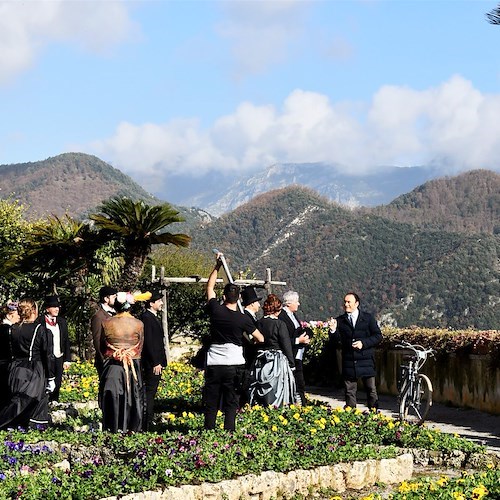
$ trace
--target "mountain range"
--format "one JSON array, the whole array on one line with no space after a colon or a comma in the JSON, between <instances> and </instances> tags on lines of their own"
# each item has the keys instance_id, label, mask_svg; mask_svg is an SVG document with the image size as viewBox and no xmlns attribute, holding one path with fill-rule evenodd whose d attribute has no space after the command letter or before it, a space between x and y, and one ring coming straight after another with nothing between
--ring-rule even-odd
<instances>
[{"instance_id":1,"label":"mountain range","mask_svg":"<svg viewBox=\"0 0 500 500\"><path fill-rule=\"evenodd\" d=\"M430 167L381 167L375 172L357 174L333 164L319 163L277 163L240 176L224 174L207 174L197 178L187 177L180 175L170 176L166 196L174 202L183 206L192 206L201 207L215 216L219 216L234 209L258 195L274 189L294 185L307 186L331 200L350 208L362 206L374 206L388 203L401 194L406 193L429 180L439 177L438 171Z\"/></svg>"},{"instance_id":2,"label":"mountain range","mask_svg":"<svg viewBox=\"0 0 500 500\"><path fill-rule=\"evenodd\" d=\"M323 320L341 313L342 298L348 290L356 291L362 298L362 306L376 314L383 324L401 327L415 325L437 328L465 328L498 329L500 325L500 233L497 228L500 217L500 174L479 170L441 181L433 181L396 200L386 213L379 208L351 210L330 201L307 188L293 186L263 194L192 233L194 247L200 250L216 247L225 253L233 273L249 269L262 278L266 268L271 268L273 279L287 282L287 287L299 291L302 313L306 318ZM454 228L461 212L469 214L458 229ZM415 199L419 200L422 210L415 203Z\"/></svg>"},{"instance_id":3,"label":"mountain range","mask_svg":"<svg viewBox=\"0 0 500 500\"><path fill-rule=\"evenodd\" d=\"M215 246L225 253L233 271L248 270L263 278L265 268L271 268L274 279L283 281L301 294L301 312L306 319L325 319L340 313L342 297L350 289L362 296L362 306L375 313L382 323L401 327L413 325L434 327L498 329L500 325L500 261L499 256L500 222L500 174L487 170L472 171L453 177L425 180L413 187L405 188L434 175L427 169L387 169L385 175L344 179L345 184L337 185L328 176L329 168L318 164L273 165L266 175L257 173L232 192L220 197L220 217L214 217L205 209L174 205L187 221L171 230L187 232L192 236L192 248L209 254ZM44 161L0 166L1 196L18 199L27 205L27 215L34 218L50 214L84 217L109 196L123 195L153 203L161 202L124 174L98 158L80 153L67 153ZM248 188L257 194L265 186L280 187L283 178L289 179L285 187L250 196ZM317 190L298 185L315 181ZM360 203L361 199L381 202L372 206Z\"/></svg>"}]
</instances>

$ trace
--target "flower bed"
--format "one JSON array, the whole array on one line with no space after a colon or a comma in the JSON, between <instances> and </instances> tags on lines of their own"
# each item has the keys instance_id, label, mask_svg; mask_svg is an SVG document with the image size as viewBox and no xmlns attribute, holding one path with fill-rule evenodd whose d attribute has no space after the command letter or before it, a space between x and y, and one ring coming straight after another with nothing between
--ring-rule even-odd
<instances>
[{"instance_id":1,"label":"flower bed","mask_svg":"<svg viewBox=\"0 0 500 500\"><path fill-rule=\"evenodd\" d=\"M165 410L158 421L156 433L109 434L98 430L100 414L98 409L80 410L44 432L15 430L0 432L2 447L0 471L0 498L54 498L93 499L113 495L123 495L146 490L157 490L170 486L228 479L245 474L272 470L282 472L369 458L391 458L409 448L422 448L442 451L461 450L468 454L484 450L472 442L455 436L404 424L378 413L366 413L321 405L281 408L246 407L237 415L237 431L231 434L219 429L212 431L203 431L203 418L200 412L202 375L187 365L172 362L163 378L159 396L160 407ZM74 364L65 378L64 386L72 389L63 391L66 404L75 413L76 401L89 400L96 386L96 377L88 363ZM78 369L82 373L78 382Z\"/></svg>"}]
</instances>

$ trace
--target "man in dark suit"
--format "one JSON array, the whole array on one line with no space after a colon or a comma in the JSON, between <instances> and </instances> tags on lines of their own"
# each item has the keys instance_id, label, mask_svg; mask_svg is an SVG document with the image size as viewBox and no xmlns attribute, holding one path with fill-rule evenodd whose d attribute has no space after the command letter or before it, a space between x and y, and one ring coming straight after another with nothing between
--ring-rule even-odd
<instances>
[{"instance_id":1,"label":"man in dark suit","mask_svg":"<svg viewBox=\"0 0 500 500\"><path fill-rule=\"evenodd\" d=\"M378 396L375 381L375 372L374 347L382 341L382 333L374 317L370 314L359 309L360 299L356 293L350 292L345 295L344 302L345 313L337 317L330 325L330 329L334 331L333 335L335 340L340 341L342 349L342 375L344 382L346 407L356 408L357 400L356 396L358 379L361 379L366 393L368 408L378 408Z\"/></svg>"},{"instance_id":2,"label":"man in dark suit","mask_svg":"<svg viewBox=\"0 0 500 500\"><path fill-rule=\"evenodd\" d=\"M286 324L289 334L295 360L295 369L294 373L297 391L300 397L301 403L304 406L307 402L305 394L305 381L303 371L303 358L305 350L305 346L310 343L310 337L303 330L296 313L300 305L298 293L290 290L284 293L283 298L283 307L278 317L281 320Z\"/></svg>"},{"instance_id":3,"label":"man in dark suit","mask_svg":"<svg viewBox=\"0 0 500 500\"><path fill-rule=\"evenodd\" d=\"M71 363L70 345L68 327L66 319L59 315L61 306L58 295L45 296L43 307L44 314L40 321L53 336L53 348L55 372L55 388L50 394L49 401L58 401L62 380L63 371L68 369Z\"/></svg>"},{"instance_id":4,"label":"man in dark suit","mask_svg":"<svg viewBox=\"0 0 500 500\"><path fill-rule=\"evenodd\" d=\"M141 357L145 390L145 409L144 430L150 430L154 416L154 402L158 387L160 382L163 369L167 366L164 338L164 332L161 320L158 316L163 307L163 295L159 292L153 292L151 297L147 302L147 308L143 313L140 318L144 325L144 343Z\"/></svg>"},{"instance_id":5,"label":"man in dark suit","mask_svg":"<svg viewBox=\"0 0 500 500\"><path fill-rule=\"evenodd\" d=\"M117 294L117 289L107 286L103 286L99 292L99 308L92 317L90 325L95 353L94 364L100 379L103 368L103 358L102 353L106 351L102 343L102 337L103 323L111 318L115 313L114 306Z\"/></svg>"}]
</instances>

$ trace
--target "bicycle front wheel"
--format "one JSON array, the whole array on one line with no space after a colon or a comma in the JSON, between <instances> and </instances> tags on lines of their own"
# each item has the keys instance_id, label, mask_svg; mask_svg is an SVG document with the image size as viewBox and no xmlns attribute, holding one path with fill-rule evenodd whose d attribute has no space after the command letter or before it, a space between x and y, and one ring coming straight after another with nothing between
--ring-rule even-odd
<instances>
[{"instance_id":1,"label":"bicycle front wheel","mask_svg":"<svg viewBox=\"0 0 500 500\"><path fill-rule=\"evenodd\" d=\"M425 374L418 374L412 388L404 393L401 399L400 404L399 413L401 420L417 425L421 425L424 421L432 404L432 394L433 390L431 381Z\"/></svg>"}]
</instances>

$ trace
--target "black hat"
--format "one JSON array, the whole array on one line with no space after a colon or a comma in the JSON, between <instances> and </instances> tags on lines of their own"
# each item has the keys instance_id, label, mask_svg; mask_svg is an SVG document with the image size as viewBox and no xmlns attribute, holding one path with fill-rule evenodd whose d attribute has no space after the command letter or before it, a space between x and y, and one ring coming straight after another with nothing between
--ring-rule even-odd
<instances>
[{"instance_id":1,"label":"black hat","mask_svg":"<svg viewBox=\"0 0 500 500\"><path fill-rule=\"evenodd\" d=\"M148 303L156 302L158 300L163 299L163 295L161 291L153 291L152 294L151 298L148 301Z\"/></svg>"},{"instance_id":2,"label":"black hat","mask_svg":"<svg viewBox=\"0 0 500 500\"><path fill-rule=\"evenodd\" d=\"M43 306L44 308L55 307L60 307L61 303L60 305L59 296L57 295L50 295L45 297Z\"/></svg>"},{"instance_id":3,"label":"black hat","mask_svg":"<svg viewBox=\"0 0 500 500\"><path fill-rule=\"evenodd\" d=\"M249 287L244 288L242 292L241 291L242 305L245 307L253 303L254 302L262 300L262 299L263 298L258 296L254 287L249 286Z\"/></svg>"},{"instance_id":4,"label":"black hat","mask_svg":"<svg viewBox=\"0 0 500 500\"><path fill-rule=\"evenodd\" d=\"M101 302L103 301L105 297L109 297L109 296L117 294L117 289L108 286L104 286L100 289L99 294L99 299Z\"/></svg>"}]
</instances>

